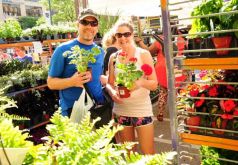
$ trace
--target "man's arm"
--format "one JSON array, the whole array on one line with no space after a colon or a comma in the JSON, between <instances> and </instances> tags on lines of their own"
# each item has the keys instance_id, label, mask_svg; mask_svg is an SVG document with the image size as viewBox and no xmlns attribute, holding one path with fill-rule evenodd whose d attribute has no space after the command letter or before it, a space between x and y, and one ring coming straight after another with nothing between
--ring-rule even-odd
<instances>
[{"instance_id":1,"label":"man's arm","mask_svg":"<svg viewBox=\"0 0 238 165\"><path fill-rule=\"evenodd\" d=\"M82 73L80 73L76 72L72 77L68 78L55 78L48 76L47 80L47 84L50 89L55 90L60 90L72 87L83 87L83 84L89 82L91 79L91 73L87 71L88 72Z\"/></svg>"}]
</instances>

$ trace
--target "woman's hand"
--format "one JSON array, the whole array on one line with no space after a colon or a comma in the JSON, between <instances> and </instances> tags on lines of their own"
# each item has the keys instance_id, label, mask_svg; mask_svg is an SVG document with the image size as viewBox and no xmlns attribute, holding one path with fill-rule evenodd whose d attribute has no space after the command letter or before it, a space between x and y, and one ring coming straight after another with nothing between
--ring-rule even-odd
<instances>
[{"instance_id":1,"label":"woman's hand","mask_svg":"<svg viewBox=\"0 0 238 165\"><path fill-rule=\"evenodd\" d=\"M119 103L119 104L122 103L123 103L123 102L119 95L118 91L114 89L110 89L109 93L114 102Z\"/></svg>"}]
</instances>

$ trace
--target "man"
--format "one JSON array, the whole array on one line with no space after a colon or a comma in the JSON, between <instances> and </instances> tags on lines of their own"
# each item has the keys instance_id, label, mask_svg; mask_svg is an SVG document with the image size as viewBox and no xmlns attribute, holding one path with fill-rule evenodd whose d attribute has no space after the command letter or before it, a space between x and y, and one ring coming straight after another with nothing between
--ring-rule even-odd
<instances>
[{"instance_id":1,"label":"man","mask_svg":"<svg viewBox=\"0 0 238 165\"><path fill-rule=\"evenodd\" d=\"M75 39L64 43L57 47L53 54L50 64L49 72L47 82L49 88L55 90L59 90L60 102L60 106L62 110L62 115L70 117L70 116L74 102L78 99L82 91L82 87L86 82L90 92L93 96L96 101L102 103L104 102L104 98L102 93L102 89L100 81L100 76L103 70L103 64L104 52L100 47L101 53L96 56L96 63L89 63L89 65L92 69L92 73L88 72L81 73L77 73L75 65L69 63L71 59L63 56L63 52L71 50L73 46L77 45L81 48L86 50L90 50L98 45L93 42L94 38L98 31L98 18L96 14L90 9L84 9L80 14L78 18L78 37Z\"/></svg>"},{"instance_id":2,"label":"man","mask_svg":"<svg viewBox=\"0 0 238 165\"><path fill-rule=\"evenodd\" d=\"M21 62L27 61L28 62L32 62L33 60L32 61L32 56L29 55L25 53L25 51L24 47L19 47L18 49L18 47L13 50L15 50L16 58L15 59L19 60Z\"/></svg>"}]
</instances>

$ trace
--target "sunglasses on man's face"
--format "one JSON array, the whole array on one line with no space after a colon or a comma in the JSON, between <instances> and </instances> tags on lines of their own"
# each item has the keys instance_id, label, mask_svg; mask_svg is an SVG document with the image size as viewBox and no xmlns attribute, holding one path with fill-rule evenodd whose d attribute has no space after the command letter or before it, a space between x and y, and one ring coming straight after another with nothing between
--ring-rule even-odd
<instances>
[{"instance_id":1,"label":"sunglasses on man's face","mask_svg":"<svg viewBox=\"0 0 238 165\"><path fill-rule=\"evenodd\" d=\"M130 37L132 33L130 32L127 32L123 33L117 33L114 35L118 38L121 38L122 36L126 37Z\"/></svg>"},{"instance_id":2,"label":"sunglasses on man's face","mask_svg":"<svg viewBox=\"0 0 238 165\"><path fill-rule=\"evenodd\" d=\"M91 27L95 27L98 26L98 21L90 21L84 20L80 20L79 23L85 26L89 25L89 23Z\"/></svg>"}]
</instances>

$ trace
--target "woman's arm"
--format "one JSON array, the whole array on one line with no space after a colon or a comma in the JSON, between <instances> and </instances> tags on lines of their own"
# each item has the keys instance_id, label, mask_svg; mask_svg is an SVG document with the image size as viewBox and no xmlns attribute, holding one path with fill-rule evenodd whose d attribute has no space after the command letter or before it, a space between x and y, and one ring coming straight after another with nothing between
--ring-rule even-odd
<instances>
[{"instance_id":1,"label":"woman's arm","mask_svg":"<svg viewBox=\"0 0 238 165\"><path fill-rule=\"evenodd\" d=\"M106 85L106 89L112 98L114 102L118 103L122 103L122 100L120 98L117 90L115 90L115 77L114 70L115 72L115 67L114 60L116 55L114 52L114 54L110 56L109 63L109 68L108 81Z\"/></svg>"}]
</instances>

